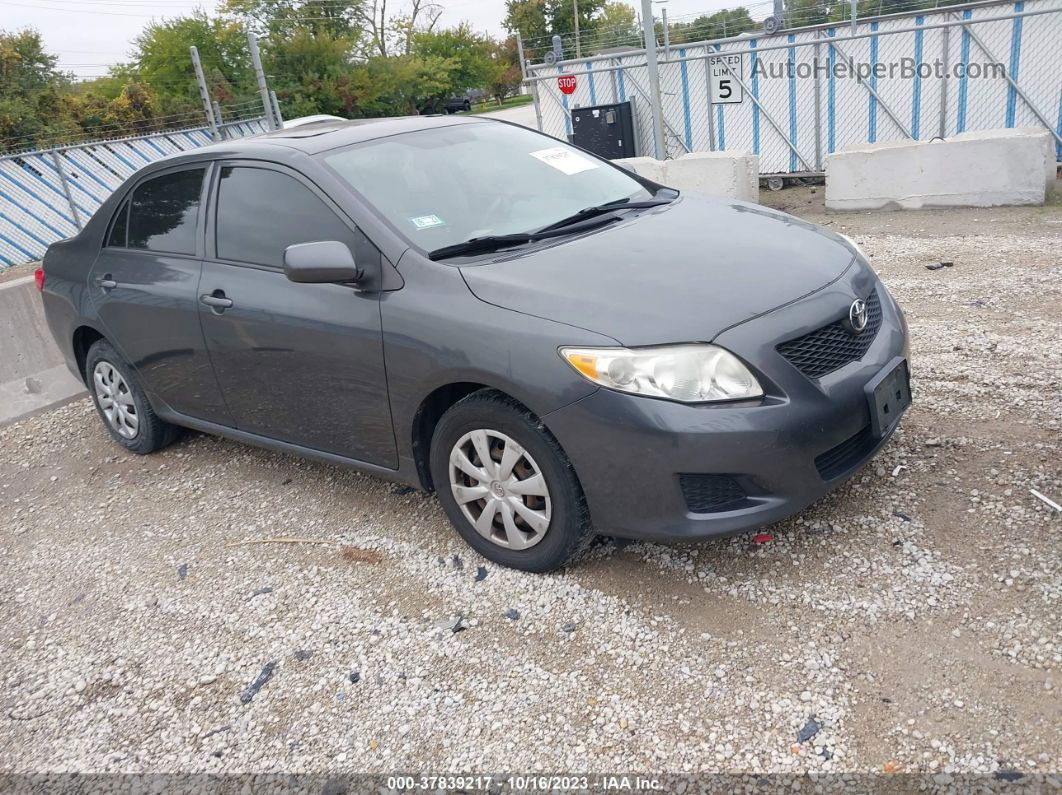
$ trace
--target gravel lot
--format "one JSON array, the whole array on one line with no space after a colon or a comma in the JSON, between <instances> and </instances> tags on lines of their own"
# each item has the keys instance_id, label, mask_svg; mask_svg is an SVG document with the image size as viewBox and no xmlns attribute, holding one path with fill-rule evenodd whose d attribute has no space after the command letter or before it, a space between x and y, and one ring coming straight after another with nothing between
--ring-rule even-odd
<instances>
[{"instance_id":1,"label":"gravel lot","mask_svg":"<svg viewBox=\"0 0 1062 795\"><path fill-rule=\"evenodd\" d=\"M0 430L0 644L0 772L125 771L221 772L772 771L1058 773L1062 746L1062 520L1028 491L1030 487L1062 502L1062 207L825 216L818 191L802 188L763 196L769 202L854 236L909 313L916 403L885 452L832 497L769 531L773 540L755 545L751 535L693 546L600 543L580 566L559 575L530 576L489 565L460 543L434 500L373 478L191 433L162 454L138 459L110 444L87 399ZM304 539L291 544L238 543L279 537ZM924 265L944 259L955 267L929 272Z\"/></svg>"}]
</instances>

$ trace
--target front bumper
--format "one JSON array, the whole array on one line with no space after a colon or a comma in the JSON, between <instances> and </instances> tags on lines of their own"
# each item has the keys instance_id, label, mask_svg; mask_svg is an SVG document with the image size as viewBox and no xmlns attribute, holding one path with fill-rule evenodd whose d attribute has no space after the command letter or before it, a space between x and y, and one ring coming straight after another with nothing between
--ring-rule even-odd
<instances>
[{"instance_id":1,"label":"front bumper","mask_svg":"<svg viewBox=\"0 0 1062 795\"><path fill-rule=\"evenodd\" d=\"M729 404L690 405L629 395L604 389L546 416L545 422L567 453L579 477L596 531L621 537L677 541L739 533L789 517L840 485L885 444L892 432L879 439L869 432L871 417L864 386L897 357L908 357L906 326L901 312L882 285L877 284L883 311L882 325L864 357L814 381L806 377L777 352L776 344L820 326L852 301L852 283L834 286L793 305L729 329L712 341L740 355L756 370L767 393L763 399ZM708 512L690 510L689 479L681 475L716 476L739 486L745 498Z\"/></svg>"}]
</instances>

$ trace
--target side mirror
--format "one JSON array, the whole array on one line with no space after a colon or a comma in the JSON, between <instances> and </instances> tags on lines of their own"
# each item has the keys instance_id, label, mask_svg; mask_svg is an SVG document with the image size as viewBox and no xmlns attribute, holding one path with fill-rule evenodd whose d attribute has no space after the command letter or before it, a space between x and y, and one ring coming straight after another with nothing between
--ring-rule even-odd
<instances>
[{"instance_id":1,"label":"side mirror","mask_svg":"<svg viewBox=\"0 0 1062 795\"><path fill-rule=\"evenodd\" d=\"M364 276L358 267L348 246L338 241L319 241L292 245L286 248L284 254L284 270L286 278L290 281L298 283L349 283L358 281Z\"/></svg>"}]
</instances>

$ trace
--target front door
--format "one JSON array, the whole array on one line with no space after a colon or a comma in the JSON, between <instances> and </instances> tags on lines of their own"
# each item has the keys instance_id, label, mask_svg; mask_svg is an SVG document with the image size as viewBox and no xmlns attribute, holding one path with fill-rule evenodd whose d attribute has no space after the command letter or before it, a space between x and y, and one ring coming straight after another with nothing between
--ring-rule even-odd
<instances>
[{"instance_id":1,"label":"front door","mask_svg":"<svg viewBox=\"0 0 1062 795\"><path fill-rule=\"evenodd\" d=\"M384 371L379 293L360 291L348 285L291 283L282 272L284 249L297 243L336 239L347 244L357 259L380 255L367 240L317 189L292 172L258 165L221 165L214 180L212 220L208 227L208 252L199 289L202 327L223 394L240 430L382 466L398 467Z\"/></svg>"},{"instance_id":2,"label":"front door","mask_svg":"<svg viewBox=\"0 0 1062 795\"><path fill-rule=\"evenodd\" d=\"M132 363L146 391L175 411L225 425L231 424L206 348L199 320L198 289L202 266L203 197L206 169L204 165L177 168L148 178L136 185L113 218L107 240L90 273L88 289L109 341Z\"/></svg>"}]
</instances>

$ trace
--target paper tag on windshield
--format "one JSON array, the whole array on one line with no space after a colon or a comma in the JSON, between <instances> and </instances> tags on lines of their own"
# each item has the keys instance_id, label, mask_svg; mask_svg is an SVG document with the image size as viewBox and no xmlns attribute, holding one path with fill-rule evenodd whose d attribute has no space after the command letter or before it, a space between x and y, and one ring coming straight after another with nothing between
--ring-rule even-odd
<instances>
[{"instance_id":1,"label":"paper tag on windshield","mask_svg":"<svg viewBox=\"0 0 1062 795\"><path fill-rule=\"evenodd\" d=\"M435 214L413 217L408 220L418 229L425 229L445 225L445 222Z\"/></svg>"},{"instance_id":2,"label":"paper tag on windshield","mask_svg":"<svg viewBox=\"0 0 1062 795\"><path fill-rule=\"evenodd\" d=\"M598 167L598 164L570 149L563 147L553 147L546 149L540 150L529 153L534 157L556 169L566 174L571 175Z\"/></svg>"}]
</instances>

